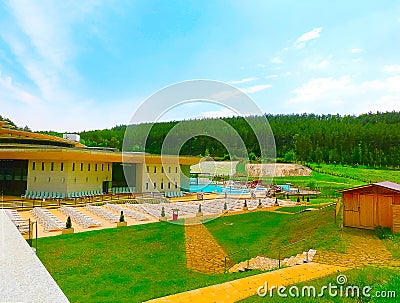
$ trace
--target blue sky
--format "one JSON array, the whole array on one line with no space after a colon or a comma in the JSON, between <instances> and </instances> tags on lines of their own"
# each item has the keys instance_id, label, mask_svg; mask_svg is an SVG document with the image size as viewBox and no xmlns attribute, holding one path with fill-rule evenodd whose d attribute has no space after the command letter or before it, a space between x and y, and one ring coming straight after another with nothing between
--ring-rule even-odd
<instances>
[{"instance_id":1,"label":"blue sky","mask_svg":"<svg viewBox=\"0 0 400 303\"><path fill-rule=\"evenodd\" d=\"M104 128L127 123L141 102L161 88L177 82L194 79L210 79L226 82L246 92L256 102L263 112L278 114L311 112L320 113L358 114L368 112L400 110L400 2L394 1L148 1L1 1L0 6L0 114L11 119L21 126L27 125L36 130L74 131ZM163 120L230 115L226 109L206 104L195 106L176 108L165 116Z\"/></svg>"}]
</instances>

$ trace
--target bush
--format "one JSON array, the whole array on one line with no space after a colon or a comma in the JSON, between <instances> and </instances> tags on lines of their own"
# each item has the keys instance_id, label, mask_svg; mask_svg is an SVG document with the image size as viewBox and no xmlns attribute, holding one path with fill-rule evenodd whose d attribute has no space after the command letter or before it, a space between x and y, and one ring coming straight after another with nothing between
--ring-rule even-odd
<instances>
[{"instance_id":1,"label":"bush","mask_svg":"<svg viewBox=\"0 0 400 303\"><path fill-rule=\"evenodd\" d=\"M225 200L224 205L224 210L227 210L227 204Z\"/></svg>"},{"instance_id":2,"label":"bush","mask_svg":"<svg viewBox=\"0 0 400 303\"><path fill-rule=\"evenodd\" d=\"M72 224L70 216L68 216L66 223L66 227L67 229L72 228Z\"/></svg>"},{"instance_id":3,"label":"bush","mask_svg":"<svg viewBox=\"0 0 400 303\"><path fill-rule=\"evenodd\" d=\"M165 217L165 209L163 205L161 212L161 217Z\"/></svg>"},{"instance_id":4,"label":"bush","mask_svg":"<svg viewBox=\"0 0 400 303\"><path fill-rule=\"evenodd\" d=\"M297 203L300 203L300 197L298 195L297 199Z\"/></svg>"},{"instance_id":5,"label":"bush","mask_svg":"<svg viewBox=\"0 0 400 303\"><path fill-rule=\"evenodd\" d=\"M389 227L383 227L379 226L375 228L375 231L378 238L382 240L383 239L393 239L394 237Z\"/></svg>"},{"instance_id":6,"label":"bush","mask_svg":"<svg viewBox=\"0 0 400 303\"><path fill-rule=\"evenodd\" d=\"M310 200L309 197L307 197L307 201L309 204Z\"/></svg>"},{"instance_id":7,"label":"bush","mask_svg":"<svg viewBox=\"0 0 400 303\"><path fill-rule=\"evenodd\" d=\"M119 217L119 222L125 222L124 217L123 211L121 211L120 218Z\"/></svg>"}]
</instances>

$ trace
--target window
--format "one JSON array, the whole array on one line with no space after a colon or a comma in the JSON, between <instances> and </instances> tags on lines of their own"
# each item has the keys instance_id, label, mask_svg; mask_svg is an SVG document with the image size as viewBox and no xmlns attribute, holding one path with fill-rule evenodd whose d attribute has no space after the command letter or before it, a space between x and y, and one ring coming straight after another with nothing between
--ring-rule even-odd
<instances>
[{"instance_id":1,"label":"window","mask_svg":"<svg viewBox=\"0 0 400 303\"><path fill-rule=\"evenodd\" d=\"M146 190L150 189L149 188L149 184L150 183L146 182Z\"/></svg>"},{"instance_id":2,"label":"window","mask_svg":"<svg viewBox=\"0 0 400 303\"><path fill-rule=\"evenodd\" d=\"M90 171L90 162L88 165L88 171Z\"/></svg>"},{"instance_id":3,"label":"window","mask_svg":"<svg viewBox=\"0 0 400 303\"><path fill-rule=\"evenodd\" d=\"M169 165L168 169L168 173L171 173L171 167Z\"/></svg>"},{"instance_id":4,"label":"window","mask_svg":"<svg viewBox=\"0 0 400 303\"><path fill-rule=\"evenodd\" d=\"M54 162L51 162L51 171L54 171Z\"/></svg>"},{"instance_id":5,"label":"window","mask_svg":"<svg viewBox=\"0 0 400 303\"><path fill-rule=\"evenodd\" d=\"M164 183L162 181L160 186L162 190L163 188L164 190Z\"/></svg>"},{"instance_id":6,"label":"window","mask_svg":"<svg viewBox=\"0 0 400 303\"><path fill-rule=\"evenodd\" d=\"M97 166L97 162L95 165L95 170L96 172L98 167Z\"/></svg>"},{"instance_id":7,"label":"window","mask_svg":"<svg viewBox=\"0 0 400 303\"><path fill-rule=\"evenodd\" d=\"M169 181L168 183L168 189L172 188L171 187L171 183Z\"/></svg>"},{"instance_id":8,"label":"window","mask_svg":"<svg viewBox=\"0 0 400 303\"><path fill-rule=\"evenodd\" d=\"M176 182L175 185L175 189L178 187Z\"/></svg>"},{"instance_id":9,"label":"window","mask_svg":"<svg viewBox=\"0 0 400 303\"><path fill-rule=\"evenodd\" d=\"M35 170L36 163L34 161L32 164L32 170Z\"/></svg>"},{"instance_id":10,"label":"window","mask_svg":"<svg viewBox=\"0 0 400 303\"><path fill-rule=\"evenodd\" d=\"M162 171L160 172L164 173L164 167L162 165Z\"/></svg>"},{"instance_id":11,"label":"window","mask_svg":"<svg viewBox=\"0 0 400 303\"><path fill-rule=\"evenodd\" d=\"M102 171L104 171L104 164L102 164Z\"/></svg>"},{"instance_id":12,"label":"window","mask_svg":"<svg viewBox=\"0 0 400 303\"><path fill-rule=\"evenodd\" d=\"M83 171L83 163L81 163L80 166L80 170Z\"/></svg>"},{"instance_id":13,"label":"window","mask_svg":"<svg viewBox=\"0 0 400 303\"><path fill-rule=\"evenodd\" d=\"M155 165L154 167L154 173L158 172L157 171L157 167Z\"/></svg>"},{"instance_id":14,"label":"window","mask_svg":"<svg viewBox=\"0 0 400 303\"><path fill-rule=\"evenodd\" d=\"M75 171L75 163L72 163L72 171Z\"/></svg>"},{"instance_id":15,"label":"window","mask_svg":"<svg viewBox=\"0 0 400 303\"><path fill-rule=\"evenodd\" d=\"M42 165L42 171L46 170L45 169L45 166L43 161L41 167Z\"/></svg>"},{"instance_id":16,"label":"window","mask_svg":"<svg viewBox=\"0 0 400 303\"><path fill-rule=\"evenodd\" d=\"M149 173L149 166L145 167L147 168L147 173Z\"/></svg>"},{"instance_id":17,"label":"window","mask_svg":"<svg viewBox=\"0 0 400 303\"><path fill-rule=\"evenodd\" d=\"M108 164L108 171L110 171L110 164Z\"/></svg>"},{"instance_id":18,"label":"window","mask_svg":"<svg viewBox=\"0 0 400 303\"><path fill-rule=\"evenodd\" d=\"M64 169L64 163L61 163L60 170L61 171L65 170Z\"/></svg>"},{"instance_id":19,"label":"window","mask_svg":"<svg viewBox=\"0 0 400 303\"><path fill-rule=\"evenodd\" d=\"M178 173L178 167L175 167L175 173Z\"/></svg>"},{"instance_id":20,"label":"window","mask_svg":"<svg viewBox=\"0 0 400 303\"><path fill-rule=\"evenodd\" d=\"M156 189L156 182L154 182L153 187L153 189Z\"/></svg>"}]
</instances>

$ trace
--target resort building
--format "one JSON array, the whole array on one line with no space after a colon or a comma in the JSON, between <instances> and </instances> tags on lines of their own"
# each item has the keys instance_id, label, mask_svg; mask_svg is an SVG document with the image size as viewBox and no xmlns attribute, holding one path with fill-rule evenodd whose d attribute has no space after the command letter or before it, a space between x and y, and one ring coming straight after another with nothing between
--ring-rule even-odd
<instances>
[{"instance_id":1,"label":"resort building","mask_svg":"<svg viewBox=\"0 0 400 303\"><path fill-rule=\"evenodd\" d=\"M67 197L72 193L80 192L99 193L109 193L113 188L129 188L130 192L144 193L149 192L173 192L188 188L190 165L198 163L199 159L192 157L183 157L152 155L144 153L122 153L113 149L91 148L85 146L78 141L70 140L74 139L79 140L79 136L67 136L63 138L13 129L7 127L0 121L0 189L4 195L18 196L30 192L44 192L59 193L62 198Z\"/></svg>"}]
</instances>

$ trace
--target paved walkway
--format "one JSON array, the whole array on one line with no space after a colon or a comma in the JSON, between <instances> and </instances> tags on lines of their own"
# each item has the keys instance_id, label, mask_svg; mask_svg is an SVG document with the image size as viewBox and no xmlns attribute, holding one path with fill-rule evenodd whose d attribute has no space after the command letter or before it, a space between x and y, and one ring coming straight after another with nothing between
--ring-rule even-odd
<instances>
[{"instance_id":1,"label":"paved walkway","mask_svg":"<svg viewBox=\"0 0 400 303\"><path fill-rule=\"evenodd\" d=\"M0 210L0 302L56 302L63 303L69 302L67 298L51 276L8 217L3 210Z\"/></svg>"},{"instance_id":2,"label":"paved walkway","mask_svg":"<svg viewBox=\"0 0 400 303\"><path fill-rule=\"evenodd\" d=\"M189 218L185 220L185 236L186 248L187 268L203 273L223 273L225 269L224 259L227 254L201 222L199 218ZM234 264L227 258L227 268L230 268Z\"/></svg>"},{"instance_id":3,"label":"paved walkway","mask_svg":"<svg viewBox=\"0 0 400 303\"><path fill-rule=\"evenodd\" d=\"M336 265L342 266L357 267L368 265L370 266L383 267L392 266L393 261L391 253L387 249L379 238L374 235L370 234L363 230L357 229L347 228L343 233L343 237L347 244L347 252L344 254L318 250L313 261L320 263Z\"/></svg>"},{"instance_id":4,"label":"paved walkway","mask_svg":"<svg viewBox=\"0 0 400 303\"><path fill-rule=\"evenodd\" d=\"M211 302L226 303L236 302L257 294L257 289L262 286L267 282L268 287L275 286L286 286L314 279L326 276L341 271L347 270L348 268L324 264L308 263L301 265L282 269L240 279L228 282L181 293L148 301L148 303L178 303L182 302L199 303L207 303Z\"/></svg>"}]
</instances>

